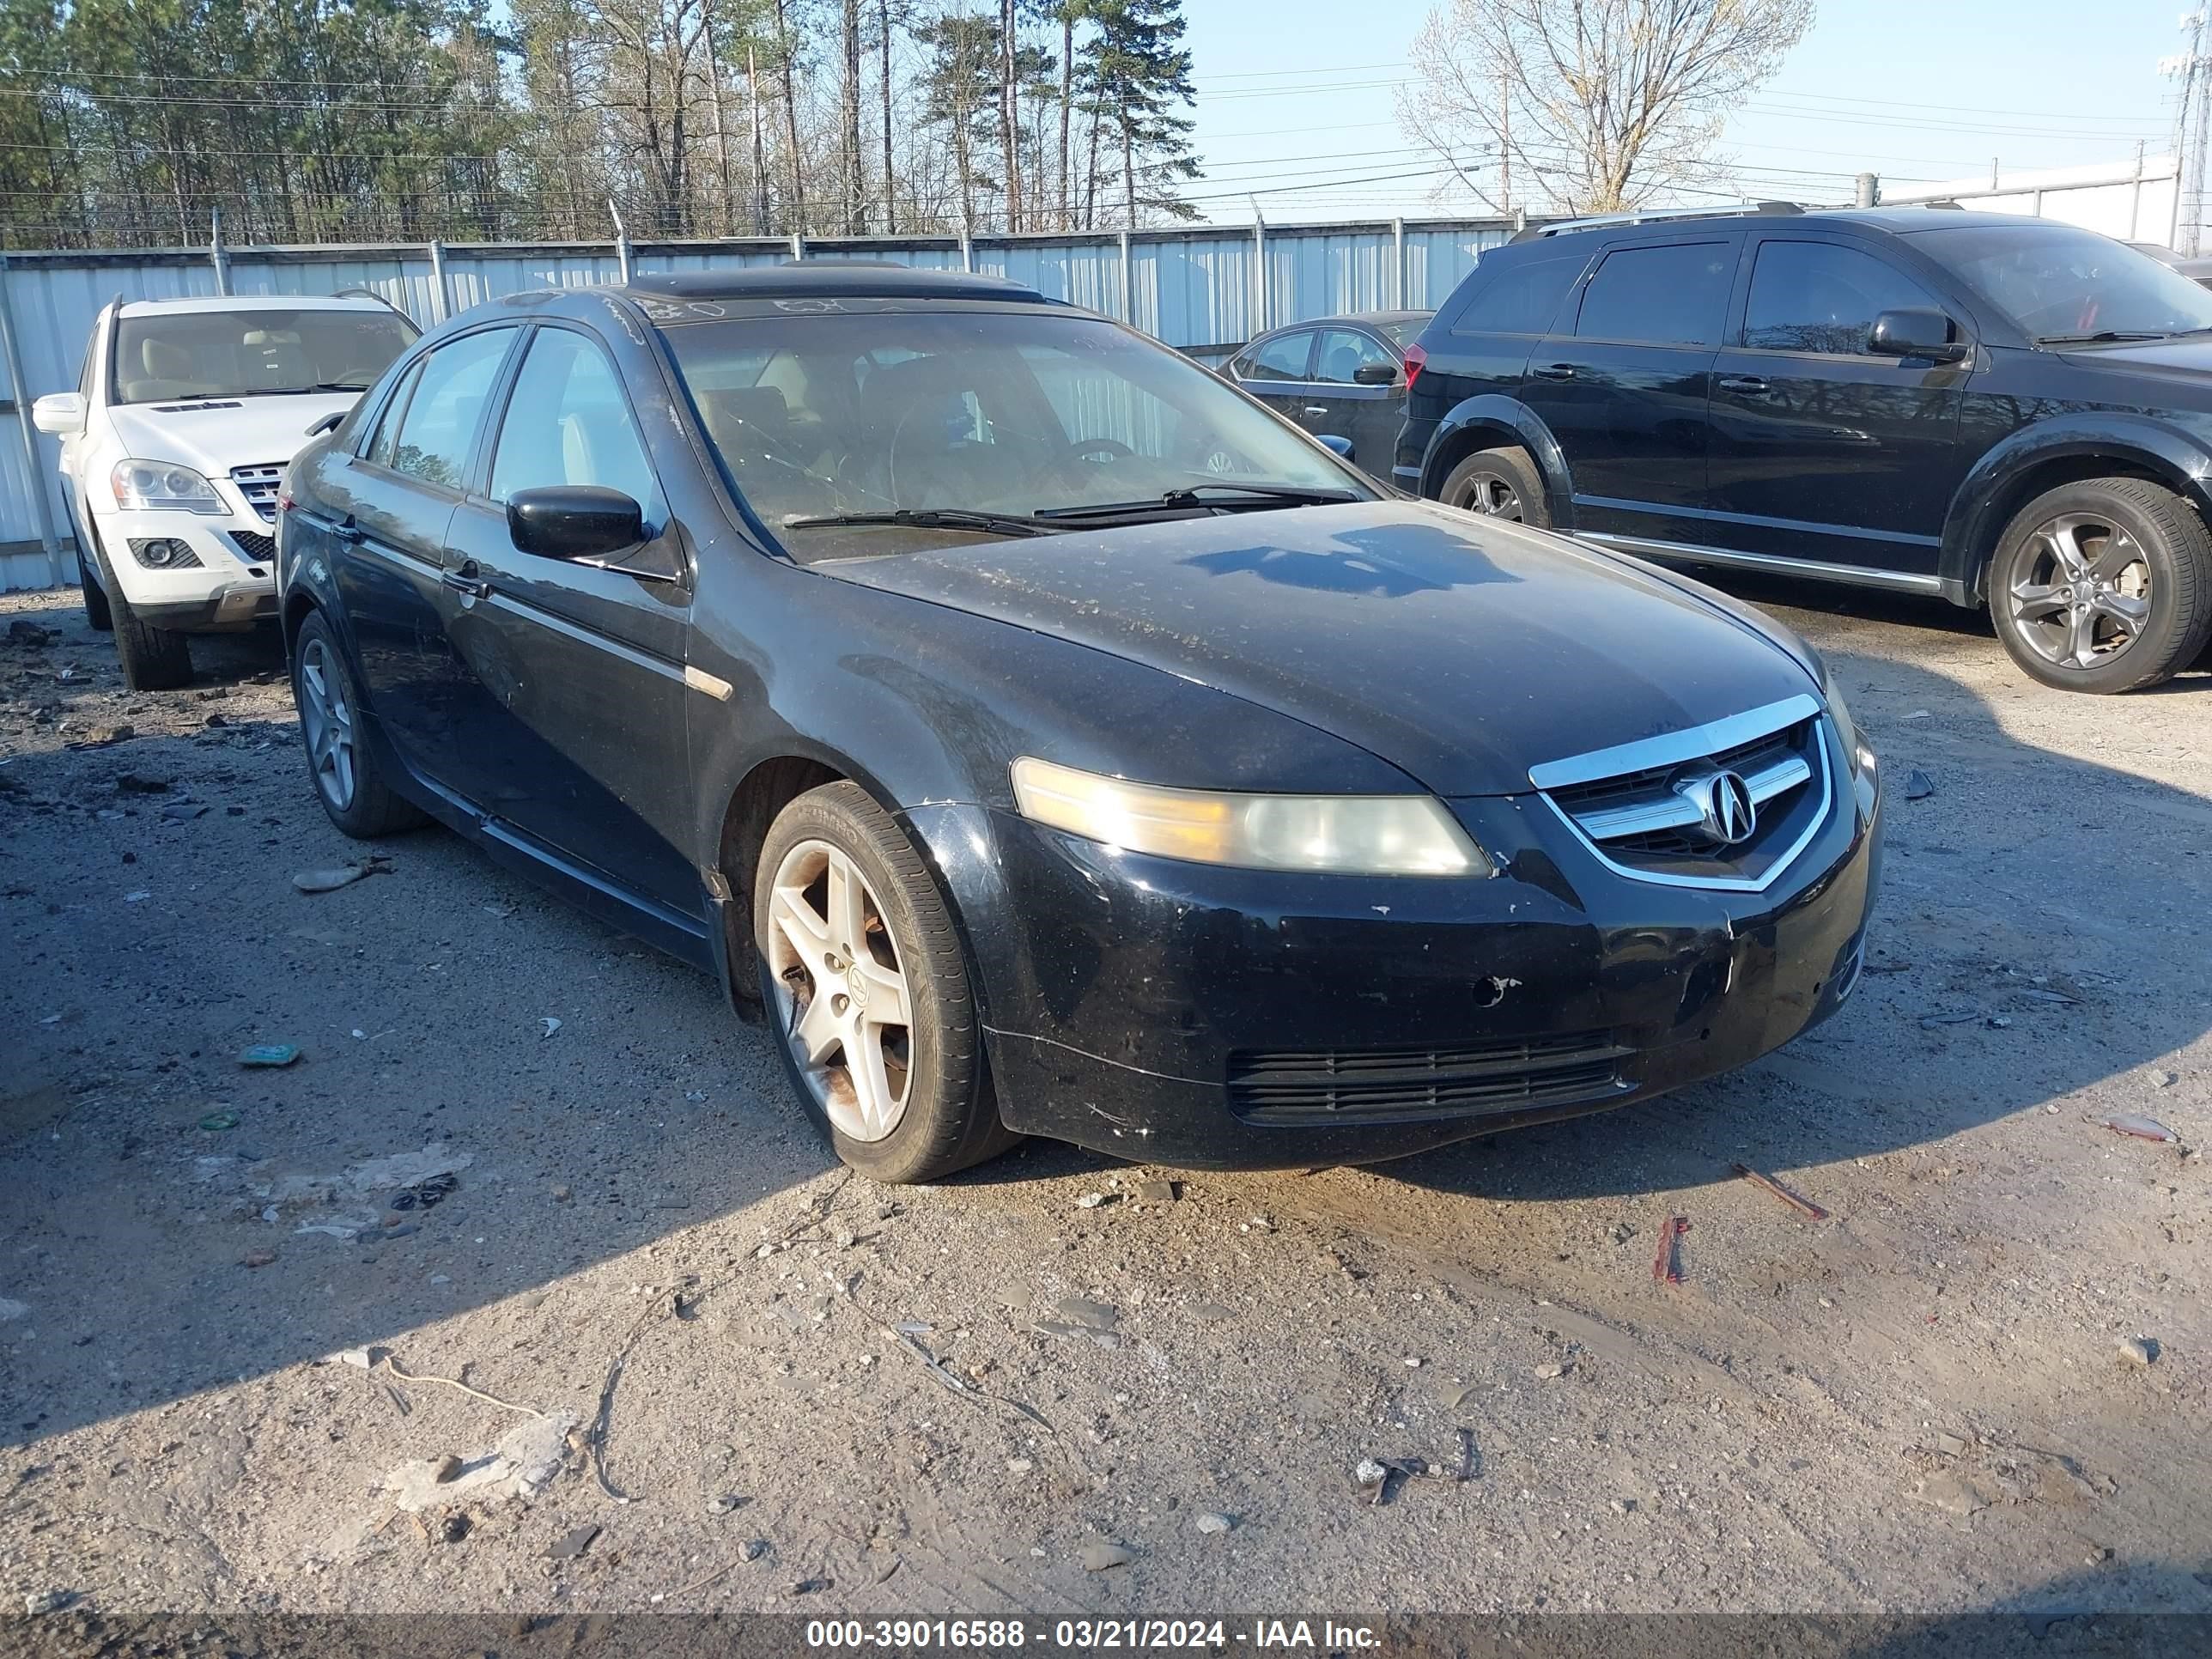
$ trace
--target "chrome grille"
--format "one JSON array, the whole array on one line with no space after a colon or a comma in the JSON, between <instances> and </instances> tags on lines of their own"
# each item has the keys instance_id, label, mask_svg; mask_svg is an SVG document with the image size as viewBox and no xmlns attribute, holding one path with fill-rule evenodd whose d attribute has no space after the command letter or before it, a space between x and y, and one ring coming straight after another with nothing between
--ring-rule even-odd
<instances>
[{"instance_id":1,"label":"chrome grille","mask_svg":"<svg viewBox=\"0 0 2212 1659\"><path fill-rule=\"evenodd\" d=\"M264 521L273 524L276 517L278 495L284 468L284 463L260 465L231 468L229 475L248 503Z\"/></svg>"},{"instance_id":2,"label":"chrome grille","mask_svg":"<svg viewBox=\"0 0 2212 1659\"><path fill-rule=\"evenodd\" d=\"M1826 724L1818 700L1805 695L1691 730L1666 734L1533 768L1529 778L1553 808L1604 862L1632 878L1669 884L1753 890L1769 885L1802 849L1827 816L1833 798ZM1741 785L1729 823L1717 822L1718 798ZM1751 823L1738 830L1747 806Z\"/></svg>"}]
</instances>

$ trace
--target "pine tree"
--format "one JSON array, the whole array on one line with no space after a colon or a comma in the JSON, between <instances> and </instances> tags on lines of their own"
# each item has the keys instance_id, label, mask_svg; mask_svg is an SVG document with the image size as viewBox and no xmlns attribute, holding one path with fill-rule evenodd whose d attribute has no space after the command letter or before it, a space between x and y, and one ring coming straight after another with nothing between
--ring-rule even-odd
<instances>
[{"instance_id":1,"label":"pine tree","mask_svg":"<svg viewBox=\"0 0 2212 1659\"><path fill-rule=\"evenodd\" d=\"M1086 10L1097 30L1087 47L1081 80L1086 108L1104 125L1121 149L1121 182L1126 224L1135 228L1148 213L1183 220L1196 218L1196 211L1176 190L1176 182L1198 177L1199 167L1188 137L1194 122L1178 110L1194 101L1191 52L1181 44L1185 27L1180 0L1091 0Z\"/></svg>"}]
</instances>

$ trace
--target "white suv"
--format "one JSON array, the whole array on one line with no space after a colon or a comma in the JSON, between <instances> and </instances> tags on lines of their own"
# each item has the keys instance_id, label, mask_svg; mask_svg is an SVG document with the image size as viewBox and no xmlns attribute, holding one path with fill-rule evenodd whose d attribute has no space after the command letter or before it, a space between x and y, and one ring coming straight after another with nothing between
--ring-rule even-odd
<instances>
[{"instance_id":1,"label":"white suv","mask_svg":"<svg viewBox=\"0 0 2212 1659\"><path fill-rule=\"evenodd\" d=\"M366 295L328 298L294 296L198 298L111 304L95 320L77 391L39 398L33 410L37 427L62 439L60 469L77 547L81 583L91 625L114 630L126 684L137 690L181 686L190 678L189 633L243 629L275 613L275 524L283 471L312 432L340 417L420 331L385 301Z\"/></svg>"}]
</instances>

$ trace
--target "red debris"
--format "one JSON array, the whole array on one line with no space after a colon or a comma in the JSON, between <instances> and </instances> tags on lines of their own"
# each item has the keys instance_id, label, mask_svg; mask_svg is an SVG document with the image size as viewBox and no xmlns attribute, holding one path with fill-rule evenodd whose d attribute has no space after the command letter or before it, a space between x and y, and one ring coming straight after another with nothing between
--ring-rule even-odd
<instances>
[{"instance_id":1,"label":"red debris","mask_svg":"<svg viewBox=\"0 0 2212 1659\"><path fill-rule=\"evenodd\" d=\"M1655 1281L1674 1284L1684 1283L1685 1276L1680 1267L1679 1243L1681 1236L1690 1230L1691 1224L1686 1217L1670 1216L1662 1225L1658 1249L1653 1269Z\"/></svg>"}]
</instances>

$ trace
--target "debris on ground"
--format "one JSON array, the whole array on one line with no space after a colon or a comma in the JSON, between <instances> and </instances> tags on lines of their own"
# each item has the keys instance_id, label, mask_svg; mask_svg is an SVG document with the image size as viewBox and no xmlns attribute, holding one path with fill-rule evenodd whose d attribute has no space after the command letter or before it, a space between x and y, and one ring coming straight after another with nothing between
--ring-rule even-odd
<instances>
[{"instance_id":1,"label":"debris on ground","mask_svg":"<svg viewBox=\"0 0 2212 1659\"><path fill-rule=\"evenodd\" d=\"M1363 1494L1369 1497L1370 1503L1379 1505L1382 1502L1391 1471L1388 1466L1370 1457L1363 1459L1352 1471L1356 1486Z\"/></svg>"},{"instance_id":2,"label":"debris on ground","mask_svg":"<svg viewBox=\"0 0 2212 1659\"><path fill-rule=\"evenodd\" d=\"M2176 1133L2154 1119L2136 1115L2122 1114L2106 1118L2105 1126L2121 1134L2164 1143L2176 1143L2180 1139Z\"/></svg>"},{"instance_id":3,"label":"debris on ground","mask_svg":"<svg viewBox=\"0 0 2212 1659\"><path fill-rule=\"evenodd\" d=\"M1084 1546L1080 1553L1082 1565L1087 1571L1097 1573L1127 1565L1133 1559L1132 1553L1120 1545L1103 1542L1095 1542Z\"/></svg>"},{"instance_id":4,"label":"debris on ground","mask_svg":"<svg viewBox=\"0 0 2212 1659\"><path fill-rule=\"evenodd\" d=\"M239 1063L243 1066L252 1068L279 1068L290 1066L301 1057L301 1050L294 1044L255 1044L242 1051L239 1057Z\"/></svg>"},{"instance_id":5,"label":"debris on ground","mask_svg":"<svg viewBox=\"0 0 2212 1659\"><path fill-rule=\"evenodd\" d=\"M555 1560L574 1560L581 1558L603 1530L599 1525L587 1523L568 1532L549 1547L546 1552L547 1558Z\"/></svg>"},{"instance_id":6,"label":"debris on ground","mask_svg":"<svg viewBox=\"0 0 2212 1659\"><path fill-rule=\"evenodd\" d=\"M441 1172L403 1188L389 1200L389 1208L397 1212L433 1208L458 1188L458 1177L451 1171Z\"/></svg>"},{"instance_id":7,"label":"debris on ground","mask_svg":"<svg viewBox=\"0 0 2212 1659\"><path fill-rule=\"evenodd\" d=\"M1535 1377L1544 1380L1554 1380L1563 1377L1572 1370L1571 1362L1553 1362L1538 1365L1534 1370Z\"/></svg>"},{"instance_id":8,"label":"debris on ground","mask_svg":"<svg viewBox=\"0 0 2212 1659\"><path fill-rule=\"evenodd\" d=\"M1084 1209L1095 1209L1102 1206L1109 1201L1109 1195L1102 1191L1093 1190L1081 1194L1076 1200L1076 1206Z\"/></svg>"},{"instance_id":9,"label":"debris on ground","mask_svg":"<svg viewBox=\"0 0 2212 1659\"><path fill-rule=\"evenodd\" d=\"M313 895L337 890L372 875L391 873L391 861L383 856L373 856L356 862L333 867L302 871L293 877L293 884L301 893Z\"/></svg>"},{"instance_id":10,"label":"debris on ground","mask_svg":"<svg viewBox=\"0 0 2212 1659\"><path fill-rule=\"evenodd\" d=\"M1681 1284L1686 1279L1680 1264L1680 1238L1690 1230L1691 1224L1687 1218L1678 1215L1669 1217L1662 1223L1653 1270L1654 1280L1668 1284Z\"/></svg>"},{"instance_id":11,"label":"debris on ground","mask_svg":"<svg viewBox=\"0 0 2212 1659\"><path fill-rule=\"evenodd\" d=\"M1931 779L1927 773L1917 768L1909 770L1904 784L1904 798L1908 800L1921 799L1933 794L1935 787Z\"/></svg>"},{"instance_id":12,"label":"debris on ground","mask_svg":"<svg viewBox=\"0 0 2212 1659\"><path fill-rule=\"evenodd\" d=\"M1957 1516L1966 1516L1990 1507L1990 1498L1972 1478L1955 1469L1948 1469L1923 1480L1913 1495L1918 1501Z\"/></svg>"},{"instance_id":13,"label":"debris on ground","mask_svg":"<svg viewBox=\"0 0 2212 1659\"><path fill-rule=\"evenodd\" d=\"M372 1345L338 1351L330 1357L331 1361L365 1371L374 1370L379 1363L390 1356L391 1349Z\"/></svg>"},{"instance_id":14,"label":"debris on ground","mask_svg":"<svg viewBox=\"0 0 2212 1659\"><path fill-rule=\"evenodd\" d=\"M1229 1533L1236 1526L1234 1517L1224 1513L1214 1511L1202 1511L1195 1518L1195 1526L1198 1532L1206 1535L1217 1535Z\"/></svg>"},{"instance_id":15,"label":"debris on ground","mask_svg":"<svg viewBox=\"0 0 2212 1659\"><path fill-rule=\"evenodd\" d=\"M706 1507L710 1515L720 1516L730 1514L742 1505L744 1499L736 1494L721 1494L708 1499Z\"/></svg>"},{"instance_id":16,"label":"debris on ground","mask_svg":"<svg viewBox=\"0 0 2212 1659\"><path fill-rule=\"evenodd\" d=\"M1737 1175L1789 1205L1812 1220L1825 1220L1829 1214L1826 1209L1797 1194L1771 1177L1741 1162L1730 1165Z\"/></svg>"},{"instance_id":17,"label":"debris on ground","mask_svg":"<svg viewBox=\"0 0 2212 1659\"><path fill-rule=\"evenodd\" d=\"M398 1466L386 1477L384 1485L403 1512L414 1513L449 1504L462 1494L475 1492L532 1502L561 1470L568 1453L568 1437L578 1421L575 1413L565 1410L527 1420L514 1428L492 1448L464 1460L460 1470L448 1480L439 1479L441 1460L415 1460Z\"/></svg>"},{"instance_id":18,"label":"debris on ground","mask_svg":"<svg viewBox=\"0 0 2212 1659\"><path fill-rule=\"evenodd\" d=\"M1144 1202L1170 1203L1177 1201L1180 1195L1177 1183L1174 1180L1157 1179L1139 1182L1137 1191L1139 1199Z\"/></svg>"},{"instance_id":19,"label":"debris on ground","mask_svg":"<svg viewBox=\"0 0 2212 1659\"><path fill-rule=\"evenodd\" d=\"M237 1127L240 1121L236 1112L219 1111L206 1115L198 1120L198 1126L202 1130L210 1132L223 1132Z\"/></svg>"},{"instance_id":20,"label":"debris on ground","mask_svg":"<svg viewBox=\"0 0 2212 1659\"><path fill-rule=\"evenodd\" d=\"M7 636L9 644L31 648L42 648L52 644L60 637L58 630L48 629L27 618L15 618L9 623Z\"/></svg>"},{"instance_id":21,"label":"debris on ground","mask_svg":"<svg viewBox=\"0 0 2212 1659\"><path fill-rule=\"evenodd\" d=\"M130 740L136 736L135 728L127 723L111 726L94 726L84 738L67 743L66 747L73 750L86 750L107 747Z\"/></svg>"},{"instance_id":22,"label":"debris on ground","mask_svg":"<svg viewBox=\"0 0 2212 1659\"><path fill-rule=\"evenodd\" d=\"M449 1484L462 1473L464 1467L462 1460L455 1454L447 1453L436 1459L433 1472L433 1480L438 1484Z\"/></svg>"},{"instance_id":23,"label":"debris on ground","mask_svg":"<svg viewBox=\"0 0 2212 1659\"><path fill-rule=\"evenodd\" d=\"M274 1263L277 1259L276 1252L266 1250L256 1250L248 1253L240 1258L240 1265L249 1269L257 1269Z\"/></svg>"},{"instance_id":24,"label":"debris on ground","mask_svg":"<svg viewBox=\"0 0 2212 1659\"><path fill-rule=\"evenodd\" d=\"M1056 1304L1053 1310L1055 1318L1036 1320L1034 1328L1044 1334L1057 1336L1087 1339L1104 1347L1120 1347L1121 1340L1117 1332L1119 1311L1110 1305L1079 1297L1066 1297Z\"/></svg>"},{"instance_id":25,"label":"debris on ground","mask_svg":"<svg viewBox=\"0 0 2212 1659\"><path fill-rule=\"evenodd\" d=\"M45 1591L27 1593L24 1598L25 1612L27 1616L36 1617L58 1611L69 1606L75 1598L72 1592L64 1589L49 1589Z\"/></svg>"},{"instance_id":26,"label":"debris on ground","mask_svg":"<svg viewBox=\"0 0 2212 1659\"><path fill-rule=\"evenodd\" d=\"M2123 1362L2147 1367L2154 1364L2159 1356L2160 1347L2154 1340L2132 1336L2120 1339L2116 1346Z\"/></svg>"}]
</instances>

